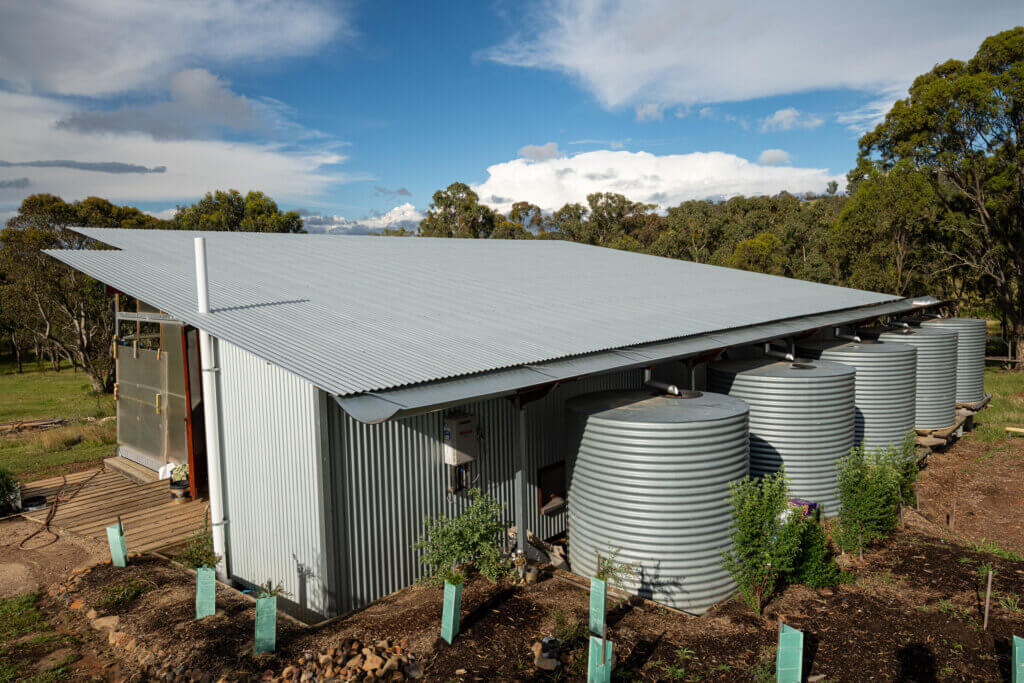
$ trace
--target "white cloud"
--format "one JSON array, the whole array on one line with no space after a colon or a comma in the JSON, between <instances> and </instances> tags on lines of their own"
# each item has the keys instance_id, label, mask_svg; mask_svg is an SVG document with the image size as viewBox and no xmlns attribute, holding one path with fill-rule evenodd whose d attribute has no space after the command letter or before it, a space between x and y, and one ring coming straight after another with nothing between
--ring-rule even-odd
<instances>
[{"instance_id":1,"label":"white cloud","mask_svg":"<svg viewBox=\"0 0 1024 683\"><path fill-rule=\"evenodd\" d=\"M514 201L529 201L548 211L556 210L569 201L585 203L587 194L594 192L614 192L623 194L631 199L667 207L689 199L716 198L738 195L774 194L784 190L794 193L823 191L831 179L844 185L843 176L831 174L828 169L777 167L755 163L734 155L721 152L703 152L661 156L643 152L611 151L603 150L539 162L518 159L489 166L487 179L473 188L485 203L507 213Z\"/></svg>"},{"instance_id":2,"label":"white cloud","mask_svg":"<svg viewBox=\"0 0 1024 683\"><path fill-rule=\"evenodd\" d=\"M636 105L635 110L636 119L638 122L659 121L663 120L663 105L656 103L646 103L641 105Z\"/></svg>"},{"instance_id":3,"label":"white cloud","mask_svg":"<svg viewBox=\"0 0 1024 683\"><path fill-rule=\"evenodd\" d=\"M792 107L778 110L761 121L761 131L784 131L796 129L811 129L822 125L824 121L821 117L811 114L805 114Z\"/></svg>"},{"instance_id":4,"label":"white cloud","mask_svg":"<svg viewBox=\"0 0 1024 683\"><path fill-rule=\"evenodd\" d=\"M170 75L199 63L219 65L317 53L337 37L350 33L345 4L323 0L295 0L285 3L251 0L55 0L46 3L28 2L4 2L3 16L4 38L0 43L0 75L21 91L93 96L127 92L163 84Z\"/></svg>"},{"instance_id":5,"label":"white cloud","mask_svg":"<svg viewBox=\"0 0 1024 683\"><path fill-rule=\"evenodd\" d=\"M907 96L903 91L890 91L860 107L851 111L837 113L836 118L837 122L845 126L854 133L861 134L872 129L884 120L885 116L898 99Z\"/></svg>"},{"instance_id":6,"label":"white cloud","mask_svg":"<svg viewBox=\"0 0 1024 683\"><path fill-rule=\"evenodd\" d=\"M786 164L790 163L790 156L786 151L779 149L765 149L760 155L758 159L758 163L772 166Z\"/></svg>"},{"instance_id":7,"label":"white cloud","mask_svg":"<svg viewBox=\"0 0 1024 683\"><path fill-rule=\"evenodd\" d=\"M299 150L279 143L252 143L218 140L159 140L140 133L93 135L56 127L56 122L70 117L75 107L62 100L0 91L0 159L18 166L0 169L0 180L28 177L28 188L0 188L0 205L15 204L28 194L48 191L70 200L96 195L120 202L193 200L211 190L220 188L261 189L279 201L299 201L316 197L334 184L362 178L335 169L346 157L326 149Z\"/></svg>"},{"instance_id":8,"label":"white cloud","mask_svg":"<svg viewBox=\"0 0 1024 683\"><path fill-rule=\"evenodd\" d=\"M631 138L627 138L623 140L584 139L571 141L567 144L574 145L595 145L607 147L611 149L621 149L625 147L625 145L631 142Z\"/></svg>"},{"instance_id":9,"label":"white cloud","mask_svg":"<svg viewBox=\"0 0 1024 683\"><path fill-rule=\"evenodd\" d=\"M985 36L1022 22L1020 0L980 0L976 3L935 2L931 0L863 0L857 3L822 2L811 7L798 0L770 2L680 2L676 0L656 0L640 3L623 0L541 0L515 24L527 28L482 53L485 57L507 65L547 69L568 74L609 108L657 102L662 104L727 102L828 88L854 88L876 93L907 86L913 78L948 58L972 56Z\"/></svg>"},{"instance_id":10,"label":"white cloud","mask_svg":"<svg viewBox=\"0 0 1024 683\"><path fill-rule=\"evenodd\" d=\"M518 150L518 156L533 161L542 161L558 157L560 154L557 143L553 142L548 142L542 145L528 145L524 146Z\"/></svg>"},{"instance_id":11,"label":"white cloud","mask_svg":"<svg viewBox=\"0 0 1024 683\"><path fill-rule=\"evenodd\" d=\"M366 234L384 229L403 229L415 231L424 216L410 203L404 203L382 214L374 215L359 219L349 219L339 215L331 215L325 216L317 214L303 216L304 223L307 231L312 232L334 234Z\"/></svg>"},{"instance_id":12,"label":"white cloud","mask_svg":"<svg viewBox=\"0 0 1024 683\"><path fill-rule=\"evenodd\" d=\"M158 211L147 211L143 212L160 219L165 220L169 220L175 217L177 211L176 207L172 207Z\"/></svg>"}]
</instances>

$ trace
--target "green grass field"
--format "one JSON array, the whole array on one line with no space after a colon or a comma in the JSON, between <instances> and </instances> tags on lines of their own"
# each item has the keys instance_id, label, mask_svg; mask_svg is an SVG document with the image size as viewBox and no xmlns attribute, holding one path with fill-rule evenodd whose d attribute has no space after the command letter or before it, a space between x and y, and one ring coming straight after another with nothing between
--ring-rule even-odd
<instances>
[{"instance_id":1,"label":"green grass field","mask_svg":"<svg viewBox=\"0 0 1024 683\"><path fill-rule=\"evenodd\" d=\"M0 365L0 422L24 419L51 418L65 418L71 420L68 425L52 430L0 438L0 466L10 471L23 482L65 472L81 470L114 454L116 435L113 420L99 425L86 423L85 418L101 418L115 414L112 394L95 394L86 375L67 369L58 372L36 369L35 364L25 364L25 373L17 374L12 364Z\"/></svg>"},{"instance_id":2,"label":"green grass field","mask_svg":"<svg viewBox=\"0 0 1024 683\"><path fill-rule=\"evenodd\" d=\"M1024 436L1010 437L1005 430L1006 426L1024 427L1024 372L1016 372L994 367L988 367L985 376L985 388L992 396L989 406L975 417L976 426L971 438L993 444L1006 444L1011 437L1024 441Z\"/></svg>"}]
</instances>

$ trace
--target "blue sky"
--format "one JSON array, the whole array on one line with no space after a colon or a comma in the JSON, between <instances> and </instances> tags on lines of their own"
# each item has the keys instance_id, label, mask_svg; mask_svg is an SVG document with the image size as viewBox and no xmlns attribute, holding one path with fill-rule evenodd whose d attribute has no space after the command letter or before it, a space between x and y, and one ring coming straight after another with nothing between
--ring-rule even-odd
<instances>
[{"instance_id":1,"label":"blue sky","mask_svg":"<svg viewBox=\"0 0 1024 683\"><path fill-rule=\"evenodd\" d=\"M547 211L596 191L615 191L665 208L686 199L790 191L823 191L829 179L841 179L854 162L857 138L902 94L914 76L951 57L968 58L986 35L1024 23L1024 6L1019 1L987 0L969 5L945 0L847 3L552 0L548 2L326 2L319 0L185 0L175 3L116 0L57 0L45 3L5 3L0 11L5 40L0 41L0 217L7 216L26 194L49 191L74 200L94 193L162 215L214 188L263 189L286 208L302 208L310 228L345 232L413 224L429 206L431 193L457 180L472 184L484 201L503 211L516 200L534 201Z\"/></svg>"}]
</instances>

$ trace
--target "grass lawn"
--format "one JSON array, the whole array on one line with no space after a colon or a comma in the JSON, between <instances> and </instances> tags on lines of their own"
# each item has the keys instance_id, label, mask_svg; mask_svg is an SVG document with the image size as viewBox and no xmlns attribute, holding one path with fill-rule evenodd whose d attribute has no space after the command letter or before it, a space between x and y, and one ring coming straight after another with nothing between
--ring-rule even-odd
<instances>
[{"instance_id":1,"label":"grass lawn","mask_svg":"<svg viewBox=\"0 0 1024 683\"><path fill-rule=\"evenodd\" d=\"M114 415L113 395L93 393L88 379L83 373L65 369L59 372L37 369L34 364L26 364L24 373L16 373L13 364L0 365L0 422L23 419L50 418L65 418L72 421L68 425L43 432L33 432L7 437L0 437L0 466L10 471L23 482L87 468L115 454L116 428L113 421L98 425L85 423L84 418L100 418Z\"/></svg>"},{"instance_id":2,"label":"grass lawn","mask_svg":"<svg viewBox=\"0 0 1024 683\"><path fill-rule=\"evenodd\" d=\"M972 439L989 443L1005 445L1010 438L1016 438L1024 441L1024 437L1009 437L1005 430L1007 426L1024 427L1024 372L1006 370L991 366L986 369L985 378L985 390L992 395L989 406L975 417L976 428L972 434Z\"/></svg>"},{"instance_id":3,"label":"grass lawn","mask_svg":"<svg viewBox=\"0 0 1024 683\"><path fill-rule=\"evenodd\" d=\"M81 372L74 372L69 367L57 373L51 370L39 371L33 363L25 365L25 372L21 374L16 373L13 364L0 365L0 422L22 419L51 418L61 417L72 419L88 417L102 417L114 414L113 394L94 394L88 377Z\"/></svg>"},{"instance_id":4,"label":"grass lawn","mask_svg":"<svg viewBox=\"0 0 1024 683\"><path fill-rule=\"evenodd\" d=\"M38 596L33 593L0 600L0 683L12 681L25 681L36 683L62 680L69 675L68 665L79 657L73 650L78 641L71 637L57 633L46 617L37 607Z\"/></svg>"}]
</instances>

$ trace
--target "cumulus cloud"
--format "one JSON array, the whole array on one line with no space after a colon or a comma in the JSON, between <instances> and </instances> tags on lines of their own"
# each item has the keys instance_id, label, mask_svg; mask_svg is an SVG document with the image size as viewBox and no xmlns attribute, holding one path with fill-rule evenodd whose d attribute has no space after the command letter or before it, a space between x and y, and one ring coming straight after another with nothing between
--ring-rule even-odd
<instances>
[{"instance_id":1,"label":"cumulus cloud","mask_svg":"<svg viewBox=\"0 0 1024 683\"><path fill-rule=\"evenodd\" d=\"M785 151L781 149L767 149L762 151L758 159L758 163L765 165L775 165L788 164L790 160L790 155Z\"/></svg>"},{"instance_id":2,"label":"cumulus cloud","mask_svg":"<svg viewBox=\"0 0 1024 683\"><path fill-rule=\"evenodd\" d=\"M159 86L171 75L197 63L220 65L318 53L332 40L351 34L346 4L327 0L293 0L284 4L259 0L130 0L53 0L44 4L33 2L6 2L3 10L4 40L0 42L0 75L22 91L91 96L106 95Z\"/></svg>"},{"instance_id":3,"label":"cumulus cloud","mask_svg":"<svg viewBox=\"0 0 1024 683\"><path fill-rule=\"evenodd\" d=\"M403 229L415 231L424 216L410 203L404 203L386 212L357 219L351 219L338 215L327 215L313 214L304 216L303 220L306 230L313 233L340 234L368 234L378 232L384 229Z\"/></svg>"},{"instance_id":4,"label":"cumulus cloud","mask_svg":"<svg viewBox=\"0 0 1024 683\"><path fill-rule=\"evenodd\" d=\"M139 132L161 140L198 138L212 135L222 129L238 130L269 130L269 125L260 118L252 102L244 96L233 93L227 82L204 69L191 69L174 74L168 82L169 99L140 107L124 107L108 111L85 110L73 112L55 124L59 128L90 134Z\"/></svg>"},{"instance_id":5,"label":"cumulus cloud","mask_svg":"<svg viewBox=\"0 0 1024 683\"><path fill-rule=\"evenodd\" d=\"M326 148L300 150L282 144L212 140L161 140L136 134L91 135L53 125L66 118L75 110L72 104L55 98L0 92L0 147L9 165L33 167L32 182L33 191L54 193L72 201L92 194L123 202L193 200L214 188L262 189L279 201L299 202L320 196L325 189L339 183L364 178L337 168L346 158ZM0 203L17 202L26 194L24 189L0 187Z\"/></svg>"},{"instance_id":6,"label":"cumulus cloud","mask_svg":"<svg viewBox=\"0 0 1024 683\"><path fill-rule=\"evenodd\" d=\"M549 142L542 145L528 145L524 146L518 150L518 156L533 161L543 161L556 158L560 155L557 143L553 142Z\"/></svg>"},{"instance_id":7,"label":"cumulus cloud","mask_svg":"<svg viewBox=\"0 0 1024 683\"><path fill-rule=\"evenodd\" d=\"M796 129L811 129L822 125L825 121L821 117L811 114L805 114L792 107L778 110L761 121L761 132L776 131L786 131Z\"/></svg>"},{"instance_id":8,"label":"cumulus cloud","mask_svg":"<svg viewBox=\"0 0 1024 683\"><path fill-rule=\"evenodd\" d=\"M828 88L853 88L878 93L895 86L905 88L915 76L950 56L969 57L987 35L1021 23L1020 0L981 0L977 3L934 2L929 0L866 0L856 3L822 3L809 12L806 3L794 0L760 3L719 2L681 3L676 0L655 0L639 3L622 0L542 0L532 3L528 15L515 23L522 29L502 43L484 51L482 56L503 64L556 71L570 76L608 108L657 102L663 104L728 102Z\"/></svg>"},{"instance_id":9,"label":"cumulus cloud","mask_svg":"<svg viewBox=\"0 0 1024 683\"><path fill-rule=\"evenodd\" d=\"M757 163L724 152L702 152L673 155L656 155L644 152L610 151L603 150L539 162L518 159L489 166L487 180L473 187L480 197L495 208L507 212L514 201L531 201L547 211L556 210L568 202L585 202L587 194L594 192L612 192L624 194L632 200L653 203L665 207L690 199L716 198L740 195L774 194L783 191L798 193L823 190L831 179L844 184L843 176L830 173L827 169L814 168L780 167Z\"/></svg>"}]
</instances>

